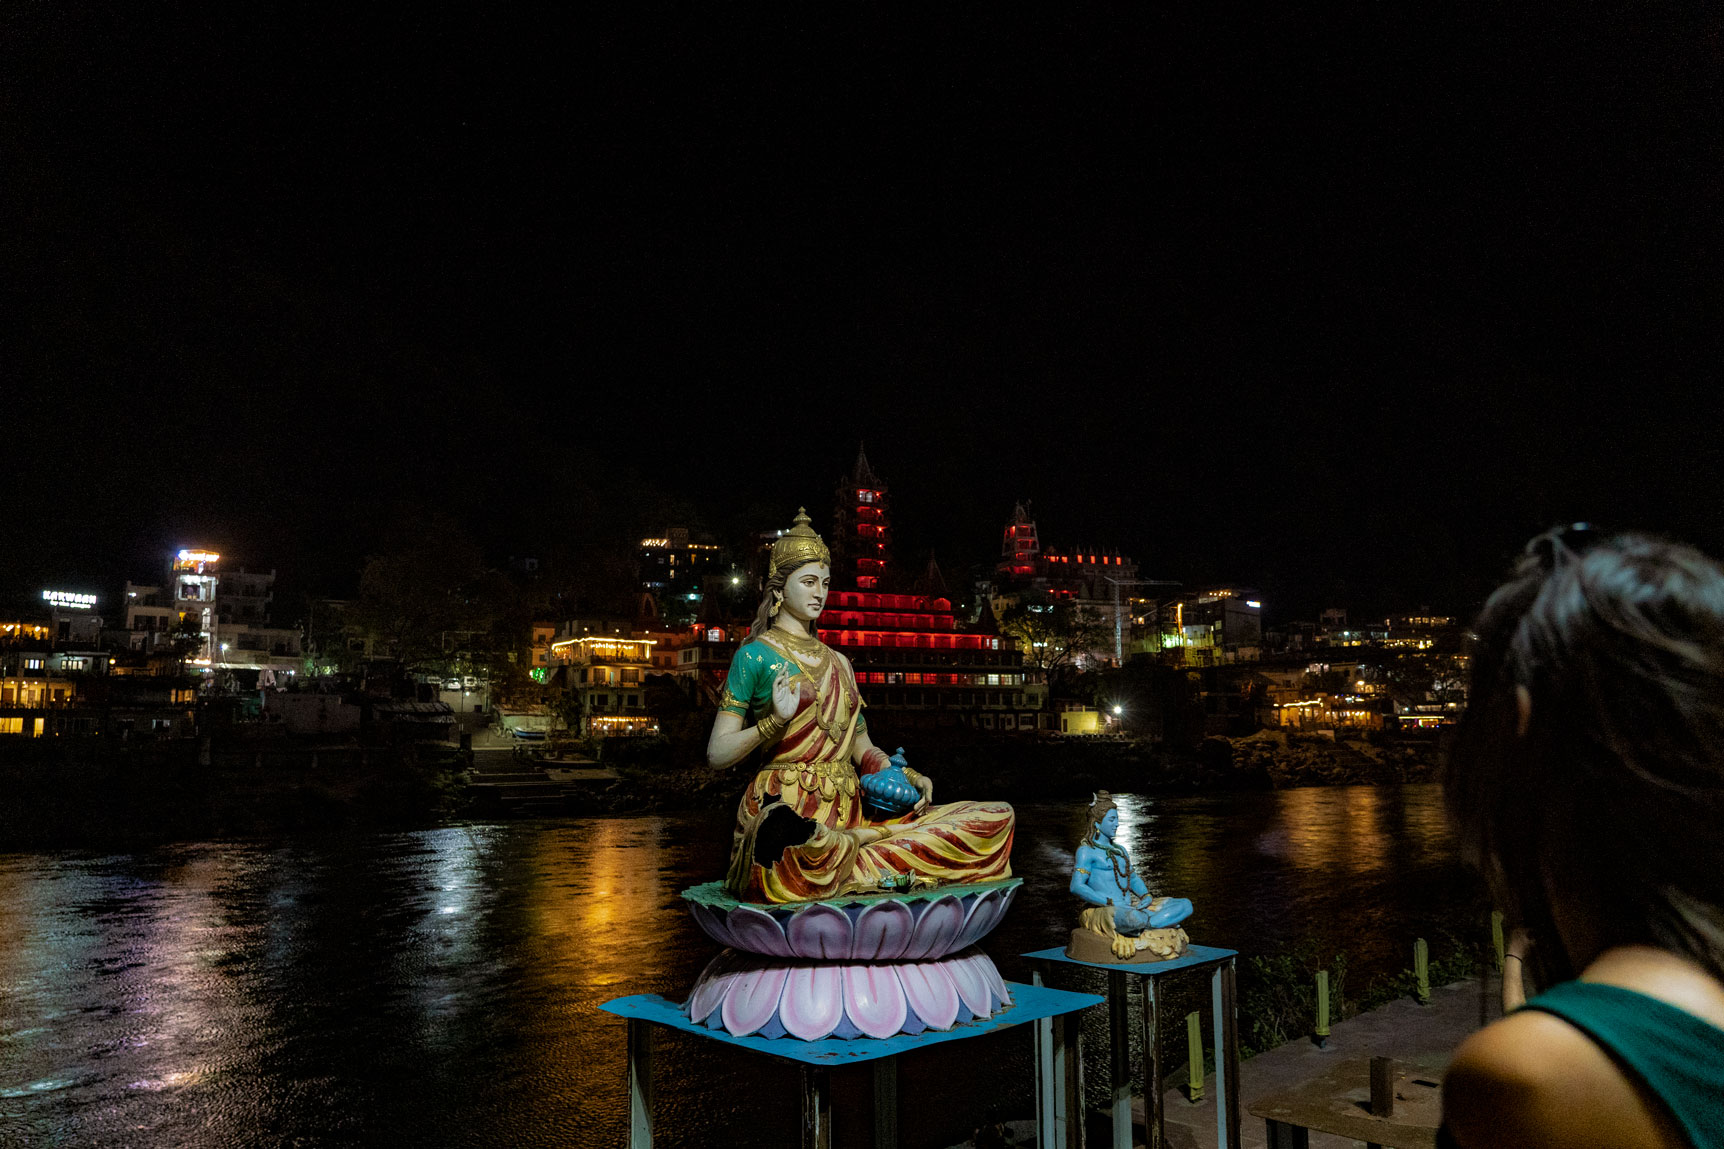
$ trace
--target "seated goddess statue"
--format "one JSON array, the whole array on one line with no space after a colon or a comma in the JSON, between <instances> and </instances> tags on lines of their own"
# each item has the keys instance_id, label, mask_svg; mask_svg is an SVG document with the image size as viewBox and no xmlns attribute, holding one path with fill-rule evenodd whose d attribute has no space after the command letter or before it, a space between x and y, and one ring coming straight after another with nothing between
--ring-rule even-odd
<instances>
[{"instance_id":1,"label":"seated goddess statue","mask_svg":"<svg viewBox=\"0 0 1724 1149\"><path fill-rule=\"evenodd\" d=\"M801 510L792 529L774 543L760 611L748 637L734 655L707 751L709 766L731 767L759 747L763 763L739 804L725 889L741 901L780 903L810 901L913 884L973 883L1008 878L1015 817L1010 805L994 801L932 805L933 781L911 769L902 772L921 796L907 812L887 817L865 811L858 778L893 768L888 756L870 742L855 677L847 657L819 642L815 628L830 589L830 553Z\"/></svg>"},{"instance_id":2,"label":"seated goddess statue","mask_svg":"<svg viewBox=\"0 0 1724 1149\"><path fill-rule=\"evenodd\" d=\"M1073 931L1066 955L1080 960L1109 963L1164 960L1181 955L1189 942L1179 924L1188 918L1194 909L1189 899L1152 896L1143 879L1135 871L1129 853L1113 841L1119 826L1118 807L1106 791L1097 794L1089 811L1087 832L1076 850L1070 891L1092 907L1081 912L1081 927Z\"/></svg>"}]
</instances>

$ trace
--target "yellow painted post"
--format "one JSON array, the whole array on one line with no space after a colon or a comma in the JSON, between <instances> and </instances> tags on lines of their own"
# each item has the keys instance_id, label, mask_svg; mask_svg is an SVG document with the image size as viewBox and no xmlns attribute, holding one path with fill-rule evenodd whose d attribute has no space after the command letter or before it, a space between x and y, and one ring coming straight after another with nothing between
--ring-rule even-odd
<instances>
[{"instance_id":1,"label":"yellow painted post","mask_svg":"<svg viewBox=\"0 0 1724 1149\"><path fill-rule=\"evenodd\" d=\"M1417 999L1420 1005L1428 1005L1430 1001L1429 964L1428 945L1425 939L1420 938L1415 941L1414 954L1414 965Z\"/></svg>"},{"instance_id":2,"label":"yellow painted post","mask_svg":"<svg viewBox=\"0 0 1724 1149\"><path fill-rule=\"evenodd\" d=\"M1328 971L1319 969L1316 973L1316 1023L1314 1033L1319 1046L1323 1045L1325 1040L1330 1034L1330 1008Z\"/></svg>"},{"instance_id":3,"label":"yellow painted post","mask_svg":"<svg viewBox=\"0 0 1724 1149\"><path fill-rule=\"evenodd\" d=\"M1503 969L1505 958L1505 944L1503 928L1504 916L1502 912L1493 910L1491 916L1491 924L1495 963L1495 968L1498 972Z\"/></svg>"},{"instance_id":4,"label":"yellow painted post","mask_svg":"<svg viewBox=\"0 0 1724 1149\"><path fill-rule=\"evenodd\" d=\"M1203 1100L1204 1088L1204 1061L1199 1011L1194 1011L1187 1014L1186 1021L1188 1044L1188 1098L1193 1104Z\"/></svg>"}]
</instances>

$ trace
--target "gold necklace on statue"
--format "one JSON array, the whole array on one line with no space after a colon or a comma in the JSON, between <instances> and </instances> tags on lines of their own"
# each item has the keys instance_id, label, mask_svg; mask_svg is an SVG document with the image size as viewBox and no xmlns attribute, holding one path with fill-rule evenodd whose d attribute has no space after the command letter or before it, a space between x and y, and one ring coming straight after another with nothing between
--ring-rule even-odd
<instances>
[{"instance_id":1,"label":"gold necklace on statue","mask_svg":"<svg viewBox=\"0 0 1724 1149\"><path fill-rule=\"evenodd\" d=\"M774 627L773 631L774 635L784 640L791 648L800 652L812 654L824 649L824 645L815 637L804 634L799 634L785 627Z\"/></svg>"},{"instance_id":2,"label":"gold necklace on statue","mask_svg":"<svg viewBox=\"0 0 1724 1149\"><path fill-rule=\"evenodd\" d=\"M797 634L783 628L773 627L768 633L780 647L815 684L816 696L812 703L814 724L823 731L834 744L841 743L850 721L849 707L841 685L838 686L837 709L831 721L821 719L821 691L826 682L833 657L831 650L815 637Z\"/></svg>"}]
</instances>

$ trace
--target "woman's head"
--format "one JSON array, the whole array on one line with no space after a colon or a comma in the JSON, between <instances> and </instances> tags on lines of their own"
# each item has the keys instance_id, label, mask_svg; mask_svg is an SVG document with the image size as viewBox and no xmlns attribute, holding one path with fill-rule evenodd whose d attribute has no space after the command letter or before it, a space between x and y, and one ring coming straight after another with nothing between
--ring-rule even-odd
<instances>
[{"instance_id":1,"label":"woman's head","mask_svg":"<svg viewBox=\"0 0 1724 1149\"><path fill-rule=\"evenodd\" d=\"M1539 536L1529 543L1510 580L1493 594L1475 625L1468 708L1449 756L1444 790L1465 856L1485 874L1501 907L1534 932L1550 978L1570 977L1604 946L1640 941L1687 954L1724 977L1724 569L1692 548L1633 533L1608 537L1579 526Z\"/></svg>"},{"instance_id":2,"label":"woman's head","mask_svg":"<svg viewBox=\"0 0 1724 1149\"><path fill-rule=\"evenodd\" d=\"M787 595L791 600L791 616L804 624L805 629L813 634L813 622L823 608L826 591L830 583L830 551L817 533L812 530L805 508L799 508L793 527L779 536L772 546L761 602L749 634L751 640L770 628L781 611L785 609ZM814 586L807 585L811 576Z\"/></svg>"}]
</instances>

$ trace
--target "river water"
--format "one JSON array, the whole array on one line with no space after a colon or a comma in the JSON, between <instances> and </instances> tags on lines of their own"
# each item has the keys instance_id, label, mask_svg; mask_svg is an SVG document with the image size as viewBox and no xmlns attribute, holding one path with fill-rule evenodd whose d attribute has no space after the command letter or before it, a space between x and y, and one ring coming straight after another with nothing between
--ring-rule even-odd
<instances>
[{"instance_id":1,"label":"river water","mask_svg":"<svg viewBox=\"0 0 1724 1149\"><path fill-rule=\"evenodd\" d=\"M346 840L201 842L126 854L71 852L0 855L0 1146L612 1146L626 1137L624 1025L597 1007L612 996L655 992L680 1000L716 949L681 908L678 890L723 875L731 814L712 812L470 825ZM1190 897L1198 908L1186 928L1196 942L1267 954L1309 937L1350 954L1350 984L1407 966L1413 938L1475 927L1478 885L1457 866L1435 786L1329 788L1185 797L1122 797L1122 835L1154 890ZM799 1094L789 1064L676 1035L657 1040L659 1144L795 1145ZM985 1123L1032 1115L1028 1028L1019 1028L903 1057L901 1135L906 1146L951 1146ZM1013 865L1026 884L1003 925L982 942L1009 981L1030 979L1019 953L1063 943L1077 907L1065 890L1078 811L1069 805L1021 805ZM868 1085L865 1069L834 1072L839 1144L867 1144ZM1102 1011L1093 1011L1093 1066L1106 1065ZM1082 972L1054 984L1098 989Z\"/></svg>"}]
</instances>

